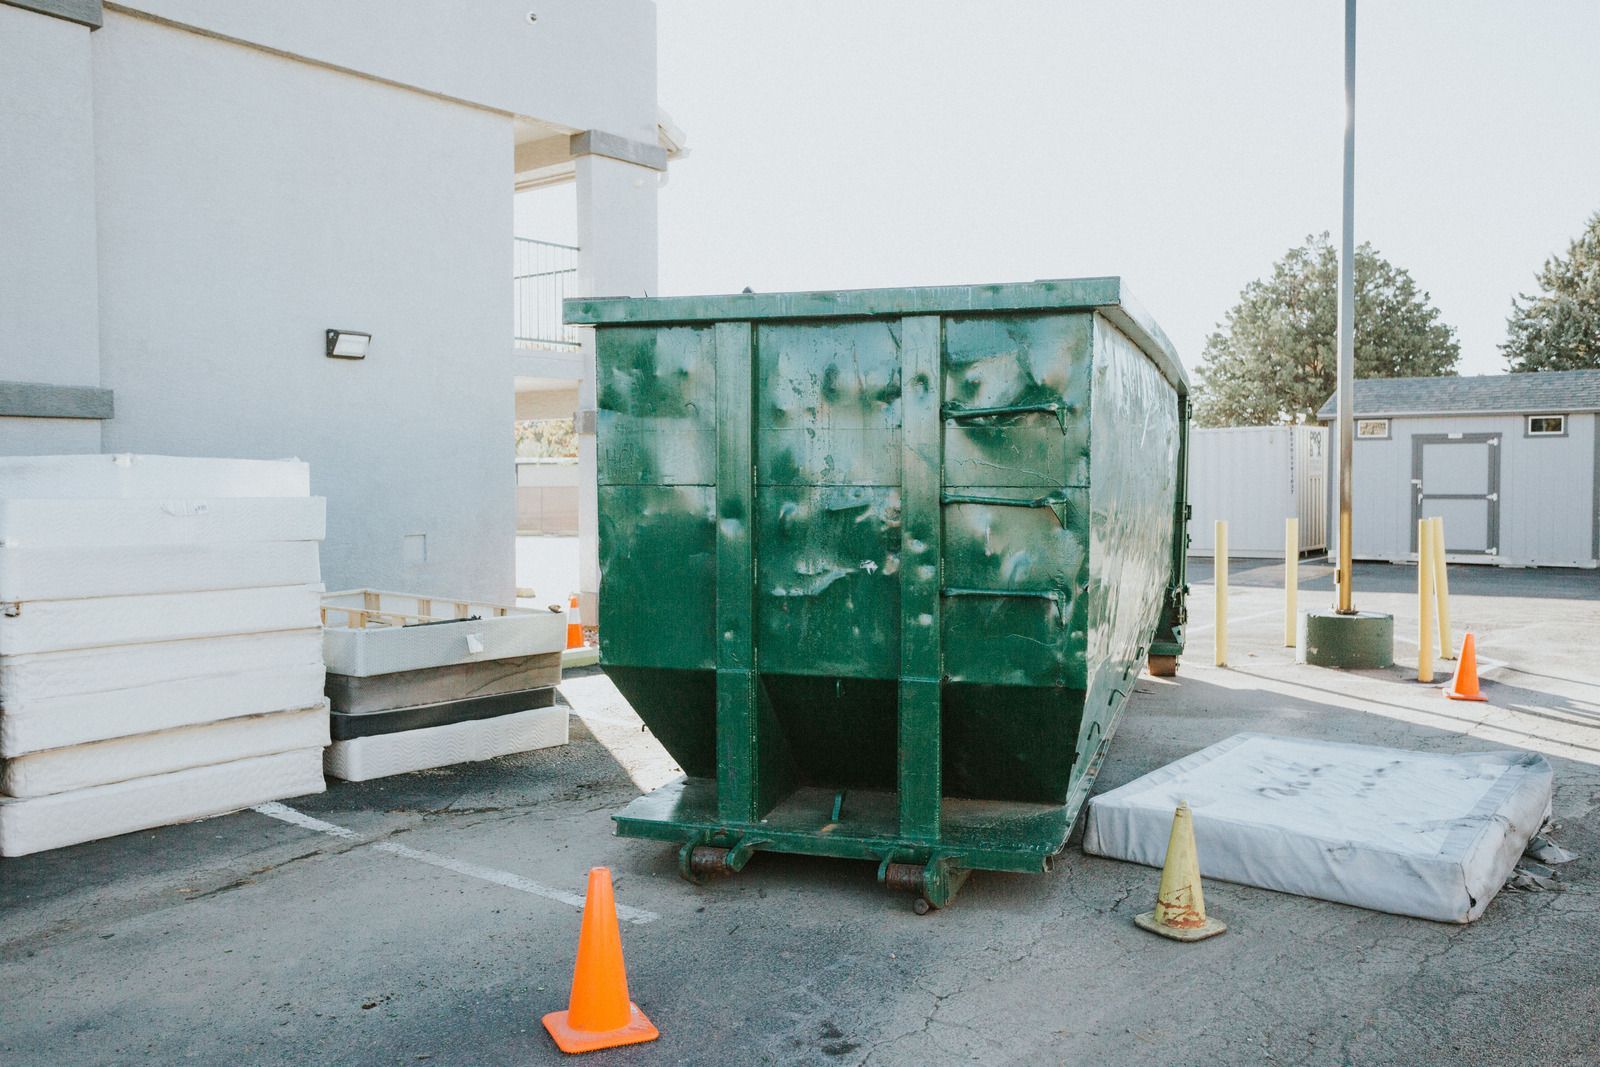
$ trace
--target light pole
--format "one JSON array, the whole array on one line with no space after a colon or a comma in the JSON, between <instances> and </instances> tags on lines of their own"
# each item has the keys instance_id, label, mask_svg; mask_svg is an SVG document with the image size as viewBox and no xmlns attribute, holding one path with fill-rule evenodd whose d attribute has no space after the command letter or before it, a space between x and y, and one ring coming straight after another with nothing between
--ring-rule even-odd
<instances>
[{"instance_id":1,"label":"light pole","mask_svg":"<svg viewBox=\"0 0 1600 1067\"><path fill-rule=\"evenodd\" d=\"M1352 467L1354 434L1353 390L1354 370L1354 188L1356 0L1345 0L1344 88L1345 100L1345 121L1343 155L1342 234L1338 276L1337 359L1338 492L1339 496L1336 585L1336 612L1353 615L1352 592Z\"/></svg>"},{"instance_id":2,"label":"light pole","mask_svg":"<svg viewBox=\"0 0 1600 1067\"><path fill-rule=\"evenodd\" d=\"M1345 0L1344 69L1345 115L1342 204L1342 226L1338 281L1337 350L1338 509L1336 584L1335 602L1330 609L1305 612L1298 620L1297 657L1311 665L1350 669L1376 669L1393 665L1393 615L1357 611L1353 605L1353 570L1352 474L1354 435L1354 405L1353 401L1355 324L1354 155L1355 101L1356 0Z\"/></svg>"}]
</instances>

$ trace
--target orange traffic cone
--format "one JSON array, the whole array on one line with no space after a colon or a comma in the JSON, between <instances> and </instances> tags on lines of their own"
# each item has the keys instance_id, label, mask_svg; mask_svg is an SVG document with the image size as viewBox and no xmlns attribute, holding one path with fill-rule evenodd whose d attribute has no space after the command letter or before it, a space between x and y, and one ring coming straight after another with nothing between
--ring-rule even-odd
<instances>
[{"instance_id":1,"label":"orange traffic cone","mask_svg":"<svg viewBox=\"0 0 1600 1067\"><path fill-rule=\"evenodd\" d=\"M1464 634L1460 650L1458 663L1452 682L1442 691L1447 698L1458 700L1477 701L1487 701L1480 691L1476 665L1474 635L1469 631Z\"/></svg>"},{"instance_id":2,"label":"orange traffic cone","mask_svg":"<svg viewBox=\"0 0 1600 1067\"><path fill-rule=\"evenodd\" d=\"M579 606L579 597L575 593L570 595L568 614L566 645L568 649L582 648L584 644Z\"/></svg>"},{"instance_id":3,"label":"orange traffic cone","mask_svg":"<svg viewBox=\"0 0 1600 1067\"><path fill-rule=\"evenodd\" d=\"M629 998L611 879L608 867L591 868L568 1009L544 1014L542 1021L560 1049L570 1054L654 1040L660 1035L657 1029Z\"/></svg>"},{"instance_id":4,"label":"orange traffic cone","mask_svg":"<svg viewBox=\"0 0 1600 1067\"><path fill-rule=\"evenodd\" d=\"M1190 807L1184 801L1176 809L1154 910L1134 916L1139 927L1172 939L1186 942L1202 940L1225 932L1227 928L1222 921L1206 916Z\"/></svg>"}]
</instances>

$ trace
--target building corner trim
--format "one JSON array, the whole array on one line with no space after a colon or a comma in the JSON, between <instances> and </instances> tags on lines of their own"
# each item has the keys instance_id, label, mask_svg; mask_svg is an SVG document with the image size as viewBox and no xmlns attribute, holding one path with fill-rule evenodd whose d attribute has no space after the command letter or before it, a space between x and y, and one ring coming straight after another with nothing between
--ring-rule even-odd
<instances>
[{"instance_id":1,"label":"building corner trim","mask_svg":"<svg viewBox=\"0 0 1600 1067\"><path fill-rule=\"evenodd\" d=\"M597 155L661 171L667 170L667 150L657 145L636 141L617 135L598 130L588 130L571 135L570 152L572 156Z\"/></svg>"},{"instance_id":2,"label":"building corner trim","mask_svg":"<svg viewBox=\"0 0 1600 1067\"><path fill-rule=\"evenodd\" d=\"M1 4L61 19L86 26L92 31L100 28L103 24L103 0L0 0Z\"/></svg>"}]
</instances>

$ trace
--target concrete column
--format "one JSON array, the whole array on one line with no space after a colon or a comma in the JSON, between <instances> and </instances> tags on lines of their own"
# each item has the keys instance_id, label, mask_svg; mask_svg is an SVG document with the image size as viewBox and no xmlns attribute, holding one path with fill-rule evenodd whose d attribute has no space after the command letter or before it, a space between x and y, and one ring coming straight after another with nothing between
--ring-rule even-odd
<instances>
[{"instance_id":1,"label":"concrete column","mask_svg":"<svg viewBox=\"0 0 1600 1067\"><path fill-rule=\"evenodd\" d=\"M597 154L586 154L575 158L579 247L576 296L656 296L658 263L657 198L659 171L654 167ZM585 331L577 424L579 435L579 460L580 610L586 624L599 625L598 599L599 577L598 543L595 356L592 331Z\"/></svg>"},{"instance_id":2,"label":"concrete column","mask_svg":"<svg viewBox=\"0 0 1600 1067\"><path fill-rule=\"evenodd\" d=\"M102 426L96 417L81 417L110 403L92 403L100 378L94 129L89 25L40 11L0 3L0 386L9 399L0 413L0 455L99 452Z\"/></svg>"}]
</instances>

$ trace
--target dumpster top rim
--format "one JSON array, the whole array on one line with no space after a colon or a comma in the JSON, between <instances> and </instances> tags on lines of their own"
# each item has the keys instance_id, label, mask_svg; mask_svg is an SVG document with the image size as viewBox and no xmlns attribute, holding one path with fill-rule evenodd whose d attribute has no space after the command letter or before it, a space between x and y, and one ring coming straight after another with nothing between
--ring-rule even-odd
<instances>
[{"instance_id":1,"label":"dumpster top rim","mask_svg":"<svg viewBox=\"0 0 1600 1067\"><path fill-rule=\"evenodd\" d=\"M898 317L907 315L998 312L1092 310L1102 313L1137 344L1181 394L1188 394L1188 377L1169 339L1149 315L1130 297L1119 276L1070 279L1044 279L1031 282L973 285L769 293L747 293L705 296L569 298L564 303L564 322L576 325L664 325L701 322Z\"/></svg>"}]
</instances>

